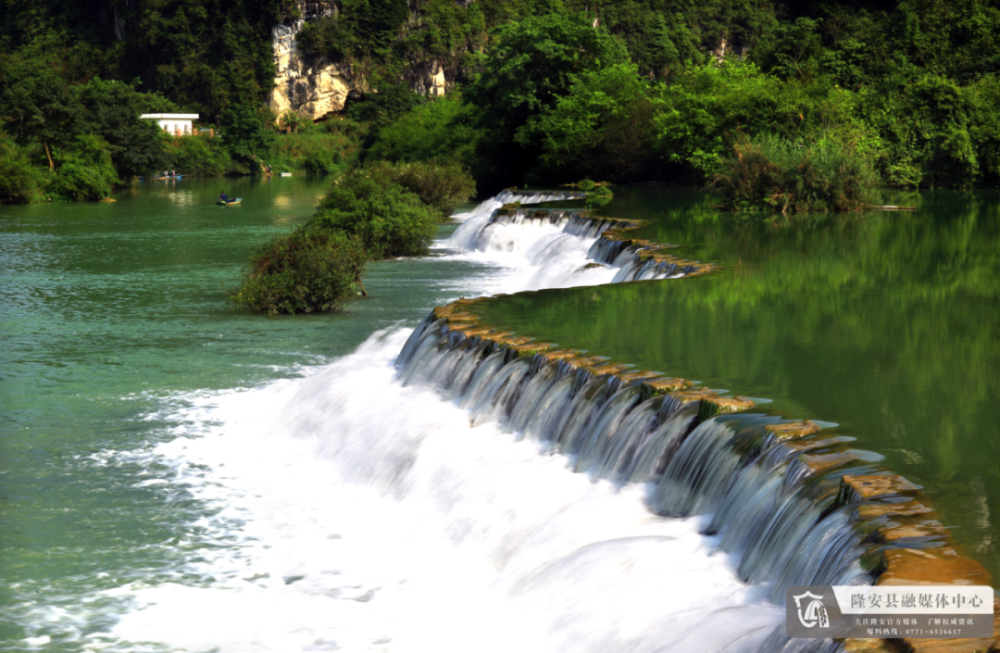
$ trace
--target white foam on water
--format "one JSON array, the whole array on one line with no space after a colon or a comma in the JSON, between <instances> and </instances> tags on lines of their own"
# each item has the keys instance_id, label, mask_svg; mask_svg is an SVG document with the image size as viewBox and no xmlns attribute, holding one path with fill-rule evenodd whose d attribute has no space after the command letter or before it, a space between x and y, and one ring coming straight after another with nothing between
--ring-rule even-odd
<instances>
[{"instance_id":1,"label":"white foam on water","mask_svg":"<svg viewBox=\"0 0 1000 653\"><path fill-rule=\"evenodd\" d=\"M567 221L553 224L545 220L529 220L516 224L490 223L491 214L503 204L495 199L482 202L474 211L454 216L462 223L450 237L435 243L435 249L444 253L445 258L475 263L492 270L491 277L482 284L483 294L509 293L547 288L562 288L610 283L614 279L617 269L609 266L594 265L587 255L596 238L584 238L565 233L563 229Z\"/></svg>"},{"instance_id":2,"label":"white foam on water","mask_svg":"<svg viewBox=\"0 0 1000 653\"><path fill-rule=\"evenodd\" d=\"M26 650L46 648L50 635L92 651L504 651L750 651L783 620L780 611L738 580L723 556L711 557L712 541L698 534L696 522L657 517L644 508L644 487L615 488L568 471L565 458L550 455L489 423L472 428L468 415L427 388L400 386L392 364L410 331L402 328L374 334L355 352L331 364L303 369L301 377L276 381L259 388L184 394L147 419L171 424L167 441L147 451L102 452L100 465L126 461L169 470L137 483L163 492L166 501L192 501L199 507L165 547L184 556L179 568L134 571L126 584L58 604L32 604L22 612L35 623L21 646ZM436 243L443 255L481 263L484 273L466 281L463 291L491 293L610 282L615 268L585 268L591 240L568 235L552 224L495 229L475 247L470 239L500 203L488 201L460 218L464 223L449 240Z\"/></svg>"},{"instance_id":3,"label":"white foam on water","mask_svg":"<svg viewBox=\"0 0 1000 653\"><path fill-rule=\"evenodd\" d=\"M782 620L779 608L756 600L721 557L710 557L711 542L698 534L696 522L657 517L644 508L642 486L620 490L568 471L564 457L542 455L535 443L520 441L489 423L472 429L466 413L426 388L402 387L394 378L393 360L409 331L401 329L372 336L358 351L301 379L276 382L259 389L202 395L174 413L158 416L179 424L180 436L149 453L150 461L170 466L175 481L203 504L202 517L188 527L188 582L136 583L113 592L129 598L131 608L112 629L86 637L89 646L106 650L259 651L691 651L736 650L756 644Z\"/></svg>"}]
</instances>

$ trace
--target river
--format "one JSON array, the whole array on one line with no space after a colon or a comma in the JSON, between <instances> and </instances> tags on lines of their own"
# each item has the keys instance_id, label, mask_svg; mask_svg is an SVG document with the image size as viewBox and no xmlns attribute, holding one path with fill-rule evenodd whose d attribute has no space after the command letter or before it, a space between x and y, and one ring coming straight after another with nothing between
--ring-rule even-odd
<instances>
[{"instance_id":1,"label":"river","mask_svg":"<svg viewBox=\"0 0 1000 653\"><path fill-rule=\"evenodd\" d=\"M471 425L467 414L429 388L400 386L393 363L413 327L434 307L460 297L608 283L614 271L585 267L590 242L544 225L500 228L476 248L445 224L430 257L374 263L365 282L369 296L352 302L344 313L266 318L234 310L225 297L255 245L307 219L324 187L322 180L293 179L157 182L119 194L116 203L0 207L3 325L0 551L0 640L5 650L43 651L400 651L500 650L557 651L753 650L782 623L783 611L738 579L726 555L715 555L715 540L699 534L703 520L660 518L647 510L642 486L619 488L568 471L566 461L489 423ZM592 310L572 307L582 290L510 297L509 320L518 327L560 332L564 345L618 350L608 333L643 334L642 315L622 310L624 296L605 314L627 315L631 325L600 329ZM793 379L769 386L753 375L693 369L699 361L674 355L679 372L726 380L735 391L771 397L821 420L845 420L840 409L797 399ZM691 199L642 194L641 188L604 209L647 218L665 205L677 210L658 222L669 237L733 267L731 251L705 251L708 231L686 232L670 221ZM240 207L213 206L223 182L228 195L245 198ZM623 290L586 289L591 302ZM985 524L977 536L993 533L987 496ZM643 288L672 288L669 281L641 284ZM482 219L489 203L463 220ZM661 338L648 355L664 351Z\"/></svg>"}]
</instances>

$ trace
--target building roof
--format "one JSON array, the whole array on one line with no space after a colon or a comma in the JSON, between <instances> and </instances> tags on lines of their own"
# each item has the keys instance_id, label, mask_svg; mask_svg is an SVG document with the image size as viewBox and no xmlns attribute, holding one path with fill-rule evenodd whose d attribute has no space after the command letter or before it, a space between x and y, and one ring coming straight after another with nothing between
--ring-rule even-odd
<instances>
[{"instance_id":1,"label":"building roof","mask_svg":"<svg viewBox=\"0 0 1000 653\"><path fill-rule=\"evenodd\" d=\"M195 113L191 114L183 114L179 113L175 114L171 113L154 113L152 114L143 114L139 117L142 119L163 119L186 120L195 120L199 119L199 114Z\"/></svg>"}]
</instances>

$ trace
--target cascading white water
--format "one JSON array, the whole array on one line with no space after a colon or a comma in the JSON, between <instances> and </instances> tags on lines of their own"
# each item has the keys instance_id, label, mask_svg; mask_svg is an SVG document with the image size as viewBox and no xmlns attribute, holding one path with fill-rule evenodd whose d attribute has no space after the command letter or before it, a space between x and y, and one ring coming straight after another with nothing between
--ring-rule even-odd
<instances>
[{"instance_id":1,"label":"cascading white water","mask_svg":"<svg viewBox=\"0 0 1000 653\"><path fill-rule=\"evenodd\" d=\"M437 366L421 368L421 378L463 397L465 407L454 404L425 383L403 385L393 365L411 330L400 328L374 334L360 349L331 364L307 370L303 377L252 389L184 395L150 418L170 423L176 438L147 452L106 452L107 459L129 458L161 471L154 477L181 500L202 504L202 512L167 545L183 553L175 568L131 579L82 599L79 611L39 612L38 622L60 623L66 638L86 648L113 651L468 651L752 651L773 641L784 613L743 582L723 556L711 556L718 540L698 534L708 521L659 517L646 509L646 490L639 484L624 487L571 472L584 458L619 461L608 469L627 478L663 472L664 452L676 450L675 435L686 431L692 415L681 410L666 416L652 431L597 451L600 434L622 428L633 398L622 399L562 456L549 443L513 434L569 430L572 413L556 409L568 401L573 380L552 385L519 411L507 411L505 402L529 370L510 366L505 381L483 371L503 361L437 360ZM567 220L487 225L502 196L467 215L453 237L436 245L442 256L481 262L483 274L463 289L491 293L612 281L615 267L587 267L598 233ZM117 605L122 617L88 622L90 606L110 604Z\"/></svg>"},{"instance_id":2,"label":"cascading white water","mask_svg":"<svg viewBox=\"0 0 1000 653\"><path fill-rule=\"evenodd\" d=\"M99 640L126 648L125 642L153 641L186 650L255 651L325 650L448 651L455 650L600 651L713 650L754 649L782 618L778 607L758 601L721 558L713 558L695 520L663 519L647 512L639 485L622 491L568 471L566 458L540 455L536 442L516 442L492 422L471 429L467 413L424 387L403 387L394 378L392 362L408 332L377 333L359 351L300 380L283 382L255 390L208 395L172 417L186 434L154 451L149 461L172 466L189 493L219 511L190 528L188 544L203 557L190 562L176 582L125 588L136 608ZM192 424L202 424L203 432L190 433Z\"/></svg>"}]
</instances>

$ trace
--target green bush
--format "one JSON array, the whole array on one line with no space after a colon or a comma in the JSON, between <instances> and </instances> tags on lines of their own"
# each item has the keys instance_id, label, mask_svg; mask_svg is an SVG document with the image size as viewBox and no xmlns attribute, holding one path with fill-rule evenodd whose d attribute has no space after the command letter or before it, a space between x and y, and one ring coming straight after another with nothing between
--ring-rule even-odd
<instances>
[{"instance_id":1,"label":"green bush","mask_svg":"<svg viewBox=\"0 0 1000 653\"><path fill-rule=\"evenodd\" d=\"M172 167L185 175L194 176L223 176L232 170L232 163L228 150L223 146L221 139L198 136L187 136L174 139L167 145Z\"/></svg>"},{"instance_id":2,"label":"green bush","mask_svg":"<svg viewBox=\"0 0 1000 653\"><path fill-rule=\"evenodd\" d=\"M359 146L358 139L336 131L325 130L319 126L310 125L298 133L277 135L272 149L267 156L267 161L275 172L296 170L316 174L328 174L347 168L357 157Z\"/></svg>"},{"instance_id":3,"label":"green bush","mask_svg":"<svg viewBox=\"0 0 1000 653\"><path fill-rule=\"evenodd\" d=\"M584 179L577 185L587 191L586 196L586 206L591 207L599 207L608 204L613 198L613 194L607 183L596 183L588 179Z\"/></svg>"},{"instance_id":4,"label":"green bush","mask_svg":"<svg viewBox=\"0 0 1000 653\"><path fill-rule=\"evenodd\" d=\"M424 254L437 230L438 215L432 208L424 204L416 194L397 184L390 184L367 177L362 169L335 177L333 187L320 203L320 209L309 223L312 227L328 231L338 230L360 238L370 259Z\"/></svg>"},{"instance_id":5,"label":"green bush","mask_svg":"<svg viewBox=\"0 0 1000 653\"><path fill-rule=\"evenodd\" d=\"M26 151L15 144L4 139L0 143L0 204L26 203L39 200L43 197L40 188L44 179L42 171L31 163Z\"/></svg>"},{"instance_id":6,"label":"green bush","mask_svg":"<svg viewBox=\"0 0 1000 653\"><path fill-rule=\"evenodd\" d=\"M54 157L58 163L56 173L50 182L49 191L68 200L98 200L108 197L113 187L119 180L111 160L110 148L106 140L98 136L88 135L77 137L70 148L56 152Z\"/></svg>"},{"instance_id":7,"label":"green bush","mask_svg":"<svg viewBox=\"0 0 1000 653\"><path fill-rule=\"evenodd\" d=\"M476 185L470 174L456 163L440 165L434 162L418 162L394 164L383 161L365 167L359 173L386 185L397 184L416 194L424 204L428 205L437 211L441 219L448 219L455 208L474 197L476 193Z\"/></svg>"},{"instance_id":8,"label":"green bush","mask_svg":"<svg viewBox=\"0 0 1000 653\"><path fill-rule=\"evenodd\" d=\"M712 187L721 197L723 206L733 211L772 211L784 214L788 212L860 210L874 202L877 178L868 161L848 145L825 142L806 144L772 136L755 138L743 137L737 139L732 152L712 181Z\"/></svg>"},{"instance_id":9,"label":"green bush","mask_svg":"<svg viewBox=\"0 0 1000 653\"><path fill-rule=\"evenodd\" d=\"M277 237L259 248L252 258L238 291L231 296L237 305L268 314L319 312L340 309L347 299L355 295L360 286L365 264L365 253L358 238L341 232L328 232L300 228L287 235Z\"/></svg>"},{"instance_id":10,"label":"green bush","mask_svg":"<svg viewBox=\"0 0 1000 653\"><path fill-rule=\"evenodd\" d=\"M472 124L475 114L469 105L463 104L456 92L444 97L418 106L395 122L381 129L367 154L367 160L412 161L458 161L468 169L473 161L473 155L479 134Z\"/></svg>"}]
</instances>

